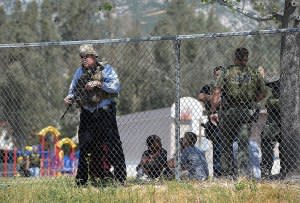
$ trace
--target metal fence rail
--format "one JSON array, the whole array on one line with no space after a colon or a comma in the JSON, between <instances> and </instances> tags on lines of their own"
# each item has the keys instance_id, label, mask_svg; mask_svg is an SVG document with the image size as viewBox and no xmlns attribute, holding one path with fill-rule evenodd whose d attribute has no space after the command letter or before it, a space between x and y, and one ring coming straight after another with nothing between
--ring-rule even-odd
<instances>
[{"instance_id":1,"label":"metal fence rail","mask_svg":"<svg viewBox=\"0 0 300 203\"><path fill-rule=\"evenodd\" d=\"M65 110L63 99L67 94L69 86L76 68L80 66L79 45L88 43L93 44L101 59L112 65L118 75L121 85L121 91L117 100L117 118L118 128L126 161L127 179L136 178L140 180L160 178L187 178L206 179L206 169L209 176L221 177L238 176L246 176L257 178L265 178L278 173L282 167L300 167L289 160L299 160L298 154L291 154L286 146L291 146L282 138L286 129L281 128L280 107L280 93L277 83L281 75L280 60L281 35L299 34L300 29L285 29L187 35L115 39L29 43L0 44L0 67L1 71L0 82L0 113L1 151L0 160L2 161L0 169L2 176L25 176L26 159L33 161L31 145L37 146L37 153L40 159L37 166L40 170L39 177L48 176L59 178L62 174L75 175L78 164L78 128L80 111L73 106L62 121L60 117ZM228 66L234 64L234 53L238 47L246 47L249 52L249 65L254 70L264 70L264 81L269 87L269 99L259 103L249 96L246 100L242 94L233 106L227 106L225 94L229 95L230 89L222 90L221 106L218 108L219 124L208 126L209 115L206 103L198 100L201 88L207 85L212 88L206 93L211 95L215 84L213 74L215 67L222 66L224 75ZM116 166L109 162L120 158L108 144L101 142L97 149L92 149L88 152L87 163L91 161L93 154L101 154L96 171L102 174L104 164L108 173L116 176ZM238 131L245 130L251 133L241 138ZM194 134L188 133L186 138L182 139L187 131L197 135L197 140L192 139ZM160 139L150 140L149 135L157 135ZM59 144L62 138L72 138ZM105 153L113 153L108 160ZM151 146L160 150L149 151ZM292 138L287 141L294 142L298 140ZM195 140L197 150L192 147ZM190 158L195 153L196 159ZM175 165L171 162L175 157ZM225 173L230 169L233 173ZM230 164L228 158L233 158ZM195 166L196 174L192 171ZM195 161L196 165L190 163Z\"/></svg>"}]
</instances>

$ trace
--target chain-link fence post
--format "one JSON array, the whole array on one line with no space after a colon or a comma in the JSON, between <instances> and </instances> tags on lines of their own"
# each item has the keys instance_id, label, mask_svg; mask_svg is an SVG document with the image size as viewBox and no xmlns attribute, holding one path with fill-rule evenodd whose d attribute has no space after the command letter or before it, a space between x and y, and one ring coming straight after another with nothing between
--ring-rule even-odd
<instances>
[{"instance_id":1,"label":"chain-link fence post","mask_svg":"<svg viewBox=\"0 0 300 203\"><path fill-rule=\"evenodd\" d=\"M180 66L180 45L181 41L180 40L176 40L174 44L174 46L176 57L176 74L175 78L176 82L175 104L175 126L176 154L176 163L175 174L176 180L179 180L180 178L180 141L179 143L180 139L180 71L181 73Z\"/></svg>"}]
</instances>

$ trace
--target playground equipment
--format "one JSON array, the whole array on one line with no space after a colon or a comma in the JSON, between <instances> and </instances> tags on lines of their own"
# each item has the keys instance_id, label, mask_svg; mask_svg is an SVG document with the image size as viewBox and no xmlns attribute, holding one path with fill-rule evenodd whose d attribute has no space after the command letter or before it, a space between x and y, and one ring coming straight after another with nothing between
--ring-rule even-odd
<instances>
[{"instance_id":1,"label":"playground equipment","mask_svg":"<svg viewBox=\"0 0 300 203\"><path fill-rule=\"evenodd\" d=\"M53 146L56 146L56 144L59 138L60 134L60 133L56 128L52 126L48 126L40 131L38 134L39 137L40 135L40 141L42 154L41 159L41 176L44 176L45 160L45 138L49 133L53 136L54 136ZM54 153L53 153L55 156L54 161L54 165L52 162L50 149L48 149L47 160L48 175L56 175L52 173L54 172L51 170L51 165L56 166L59 160L58 159L58 153L56 147L54 147ZM55 169L54 171L55 174Z\"/></svg>"},{"instance_id":2,"label":"playground equipment","mask_svg":"<svg viewBox=\"0 0 300 203\"><path fill-rule=\"evenodd\" d=\"M38 145L39 153L41 157L40 162L40 176L55 176L60 174L60 172L65 173L74 174L76 167L76 158L75 154L76 144L69 138L65 138L58 140L61 134L57 129L52 126L47 126L49 127L44 128L37 134L40 138L40 144ZM19 164L24 158L24 157L29 156L32 151L33 146L25 146L24 149L16 149L18 148L10 149L0 149L0 160L3 160L0 163L0 176L18 176ZM69 145L70 149L70 153L69 156L65 155L62 149L64 145ZM48 134L52 136L49 143ZM48 140L48 149L46 144Z\"/></svg>"},{"instance_id":3,"label":"playground equipment","mask_svg":"<svg viewBox=\"0 0 300 203\"><path fill-rule=\"evenodd\" d=\"M69 138L64 138L62 139L56 143L56 146L58 154L57 156L59 157L61 168L60 172L63 173L74 173L74 168L75 152L76 144ZM62 148L63 145L69 145L70 147L70 155L68 156L64 155Z\"/></svg>"},{"instance_id":4,"label":"playground equipment","mask_svg":"<svg viewBox=\"0 0 300 203\"><path fill-rule=\"evenodd\" d=\"M10 176L14 175L13 176L17 175L17 148L12 149L14 150L1 149L0 151L0 155L1 163L0 162L1 167L0 176L4 176L5 177Z\"/></svg>"},{"instance_id":5,"label":"playground equipment","mask_svg":"<svg viewBox=\"0 0 300 203\"><path fill-rule=\"evenodd\" d=\"M75 149L77 145L69 138L64 138L62 139L56 143L56 147L60 150L61 150L62 146L66 144L68 144L70 146L71 150L70 157L72 157L73 158L75 153Z\"/></svg>"}]
</instances>

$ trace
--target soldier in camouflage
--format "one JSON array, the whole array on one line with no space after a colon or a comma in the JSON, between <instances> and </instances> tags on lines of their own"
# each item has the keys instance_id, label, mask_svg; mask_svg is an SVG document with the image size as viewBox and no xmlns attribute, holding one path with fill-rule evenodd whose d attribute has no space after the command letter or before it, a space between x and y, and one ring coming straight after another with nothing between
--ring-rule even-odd
<instances>
[{"instance_id":1,"label":"soldier in camouflage","mask_svg":"<svg viewBox=\"0 0 300 203\"><path fill-rule=\"evenodd\" d=\"M112 66L108 64L103 64L97 61L98 55L94 48L91 44L85 44L80 46L79 52L80 50L81 66L76 71L73 77L68 94L63 101L68 105L69 105L76 101L81 110L78 136L79 138L79 148L80 152L79 163L76 178L76 182L78 186L87 185L89 175L92 179L92 182L97 184L98 180L102 181L107 178L105 175L105 171L101 170L101 165L103 160L107 160L114 168L113 172L114 178L122 184L124 184L126 177L126 169L125 160L116 120L116 111L114 98L118 95L120 88L120 83L117 75ZM102 150L104 145L108 147L108 154Z\"/></svg>"},{"instance_id":2,"label":"soldier in camouflage","mask_svg":"<svg viewBox=\"0 0 300 203\"><path fill-rule=\"evenodd\" d=\"M267 90L262 77L257 70L247 65L249 52L246 48L238 48L235 52L235 59L234 64L226 68L222 73L219 79L217 80L215 89L213 91L211 106L211 120L219 120L219 125L221 132L222 147L224 151L222 152L223 159L229 165L227 166L223 165L223 175L236 177L241 171L240 169L248 168L248 139L250 135L251 124L253 120L253 105L262 100L267 94ZM235 140L238 144L240 149L237 158L237 164L234 160L233 153L233 144ZM213 114L216 110L218 105L221 105L218 115ZM222 99L221 96L221 91L222 93Z\"/></svg>"}]
</instances>

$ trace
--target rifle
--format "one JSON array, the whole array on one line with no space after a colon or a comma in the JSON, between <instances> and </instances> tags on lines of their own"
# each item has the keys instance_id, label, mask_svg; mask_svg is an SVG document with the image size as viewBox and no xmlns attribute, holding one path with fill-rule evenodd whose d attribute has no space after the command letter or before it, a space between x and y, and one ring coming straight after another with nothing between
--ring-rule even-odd
<instances>
[{"instance_id":1,"label":"rifle","mask_svg":"<svg viewBox=\"0 0 300 203\"><path fill-rule=\"evenodd\" d=\"M73 103L72 101L72 103L68 105L66 109L60 118L60 120L62 120L67 112L68 112L71 107Z\"/></svg>"},{"instance_id":2,"label":"rifle","mask_svg":"<svg viewBox=\"0 0 300 203\"><path fill-rule=\"evenodd\" d=\"M70 109L73 104L74 103L76 102L78 108L82 106L82 100L83 100L87 101L90 95L85 91L85 86L88 82L92 80L93 75L94 73L100 70L101 72L104 68L104 64L106 64L106 62L101 61L97 60L96 63L96 68L90 69L91 68L84 69L83 73L77 83L74 89L74 96L70 105L68 105L68 106L63 114L60 119L61 120L63 119L65 115Z\"/></svg>"},{"instance_id":3,"label":"rifle","mask_svg":"<svg viewBox=\"0 0 300 203\"><path fill-rule=\"evenodd\" d=\"M71 100L71 104L69 104L64 112L60 118L60 120L62 120L67 112L71 109L72 106L75 102L79 108L82 104L81 103L81 99L82 101L83 97L87 97L87 96L84 90L86 83L87 83L91 80L92 74L92 70L88 69L85 69L85 70L77 82L77 83L74 89L74 95L72 99Z\"/></svg>"}]
</instances>

